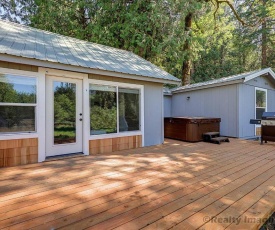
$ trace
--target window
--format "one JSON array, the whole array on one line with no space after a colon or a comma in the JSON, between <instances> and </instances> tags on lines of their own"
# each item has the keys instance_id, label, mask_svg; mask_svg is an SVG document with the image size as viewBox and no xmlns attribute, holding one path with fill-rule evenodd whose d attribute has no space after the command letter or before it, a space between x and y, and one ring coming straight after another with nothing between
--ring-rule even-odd
<instances>
[{"instance_id":1,"label":"window","mask_svg":"<svg viewBox=\"0 0 275 230\"><path fill-rule=\"evenodd\" d=\"M115 86L108 85L90 84L90 128L91 126L90 134L93 135L107 134L116 133L120 133L130 131L140 131L140 88L131 88Z\"/></svg>"},{"instance_id":2,"label":"window","mask_svg":"<svg viewBox=\"0 0 275 230\"><path fill-rule=\"evenodd\" d=\"M256 89L256 119L261 119L262 117L263 112L267 111L266 110L266 103L267 105L266 101L267 95L265 94L267 94L266 90L258 89Z\"/></svg>"},{"instance_id":3,"label":"window","mask_svg":"<svg viewBox=\"0 0 275 230\"><path fill-rule=\"evenodd\" d=\"M139 130L140 125L139 122L139 95L139 91L140 90L136 89L118 88L119 102L119 130L120 132L127 131L134 131Z\"/></svg>"},{"instance_id":4,"label":"window","mask_svg":"<svg viewBox=\"0 0 275 230\"><path fill-rule=\"evenodd\" d=\"M35 118L36 102L36 78L30 77L24 77L6 74L0 74L0 133L5 133L28 132L36 132Z\"/></svg>"},{"instance_id":5,"label":"window","mask_svg":"<svg viewBox=\"0 0 275 230\"><path fill-rule=\"evenodd\" d=\"M90 85L90 119L91 135L95 135L111 133L117 133L117 98L116 87L111 86L97 85Z\"/></svg>"}]
</instances>

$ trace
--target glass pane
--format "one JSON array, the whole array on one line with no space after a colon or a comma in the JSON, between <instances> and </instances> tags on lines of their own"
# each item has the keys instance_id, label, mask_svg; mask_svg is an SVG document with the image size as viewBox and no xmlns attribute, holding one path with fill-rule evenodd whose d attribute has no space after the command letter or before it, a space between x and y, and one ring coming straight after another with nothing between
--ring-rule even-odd
<instances>
[{"instance_id":1,"label":"glass pane","mask_svg":"<svg viewBox=\"0 0 275 230\"><path fill-rule=\"evenodd\" d=\"M119 130L120 132L127 131L131 131L140 130L140 123L139 119L140 117L139 113L140 108L139 91L138 89L133 89L119 88Z\"/></svg>"},{"instance_id":2,"label":"glass pane","mask_svg":"<svg viewBox=\"0 0 275 230\"><path fill-rule=\"evenodd\" d=\"M266 93L265 91L257 90L256 91L256 107L266 107Z\"/></svg>"},{"instance_id":3,"label":"glass pane","mask_svg":"<svg viewBox=\"0 0 275 230\"><path fill-rule=\"evenodd\" d=\"M90 134L95 135L111 133L117 133L117 104L116 87L99 85L94 85L90 84L90 91L89 89L90 97L90 125L91 129Z\"/></svg>"},{"instance_id":4,"label":"glass pane","mask_svg":"<svg viewBox=\"0 0 275 230\"><path fill-rule=\"evenodd\" d=\"M265 108L256 108L256 119L262 119L262 115L264 111L265 113Z\"/></svg>"},{"instance_id":5,"label":"glass pane","mask_svg":"<svg viewBox=\"0 0 275 230\"><path fill-rule=\"evenodd\" d=\"M33 106L0 106L0 132L34 132L35 130L35 107Z\"/></svg>"},{"instance_id":6,"label":"glass pane","mask_svg":"<svg viewBox=\"0 0 275 230\"><path fill-rule=\"evenodd\" d=\"M36 103L36 79L31 77L24 77L8 75L0 74L0 102L13 103Z\"/></svg>"},{"instance_id":7,"label":"glass pane","mask_svg":"<svg viewBox=\"0 0 275 230\"><path fill-rule=\"evenodd\" d=\"M62 82L54 82L54 144L76 143L76 84L72 83Z\"/></svg>"}]
</instances>

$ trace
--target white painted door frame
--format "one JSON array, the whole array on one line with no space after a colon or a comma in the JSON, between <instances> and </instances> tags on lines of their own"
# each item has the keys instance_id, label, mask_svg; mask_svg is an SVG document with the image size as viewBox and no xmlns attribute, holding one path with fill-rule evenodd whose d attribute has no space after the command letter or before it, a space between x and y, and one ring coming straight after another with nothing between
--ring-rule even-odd
<instances>
[{"instance_id":1,"label":"white painted door frame","mask_svg":"<svg viewBox=\"0 0 275 230\"><path fill-rule=\"evenodd\" d=\"M83 84L83 79L65 77L48 75L46 77L46 94L47 92L46 99L46 156L53 156L67 154L72 153L83 152L83 92L82 88ZM76 118L75 122L76 132L76 143L54 144L54 82L59 82L72 83L76 85L76 114L75 118Z\"/></svg>"}]
</instances>

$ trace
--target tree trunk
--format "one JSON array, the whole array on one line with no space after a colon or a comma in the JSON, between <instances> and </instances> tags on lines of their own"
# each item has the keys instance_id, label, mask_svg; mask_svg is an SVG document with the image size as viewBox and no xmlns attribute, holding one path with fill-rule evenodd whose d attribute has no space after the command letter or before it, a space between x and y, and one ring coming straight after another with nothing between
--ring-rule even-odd
<instances>
[{"instance_id":1,"label":"tree trunk","mask_svg":"<svg viewBox=\"0 0 275 230\"><path fill-rule=\"evenodd\" d=\"M190 13L185 17L185 26L184 30L185 30L186 39L184 44L184 48L185 58L183 62L182 69L182 85L186 85L190 84L191 80L191 43L190 39L191 35L190 32L192 24L192 19L193 15L194 14Z\"/></svg>"},{"instance_id":2,"label":"tree trunk","mask_svg":"<svg viewBox=\"0 0 275 230\"><path fill-rule=\"evenodd\" d=\"M261 68L266 68L267 66L267 30L266 32L267 28L266 18L265 14L263 19L262 26L262 34L261 32L262 41L261 58ZM264 9L266 5L266 0L263 0L262 2L263 4Z\"/></svg>"}]
</instances>

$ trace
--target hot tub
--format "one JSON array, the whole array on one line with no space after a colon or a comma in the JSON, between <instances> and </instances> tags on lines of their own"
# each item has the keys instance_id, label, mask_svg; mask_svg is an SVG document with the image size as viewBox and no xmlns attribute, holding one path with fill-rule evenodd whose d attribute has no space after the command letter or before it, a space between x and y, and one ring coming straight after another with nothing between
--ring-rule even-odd
<instances>
[{"instance_id":1,"label":"hot tub","mask_svg":"<svg viewBox=\"0 0 275 230\"><path fill-rule=\"evenodd\" d=\"M191 142L196 142L201 141L203 140L202 135L203 133L210 132L219 132L220 130L220 125L221 119L219 118L194 117L193 117L167 117L169 118L164 118L164 137L167 138L176 139Z\"/></svg>"}]
</instances>

